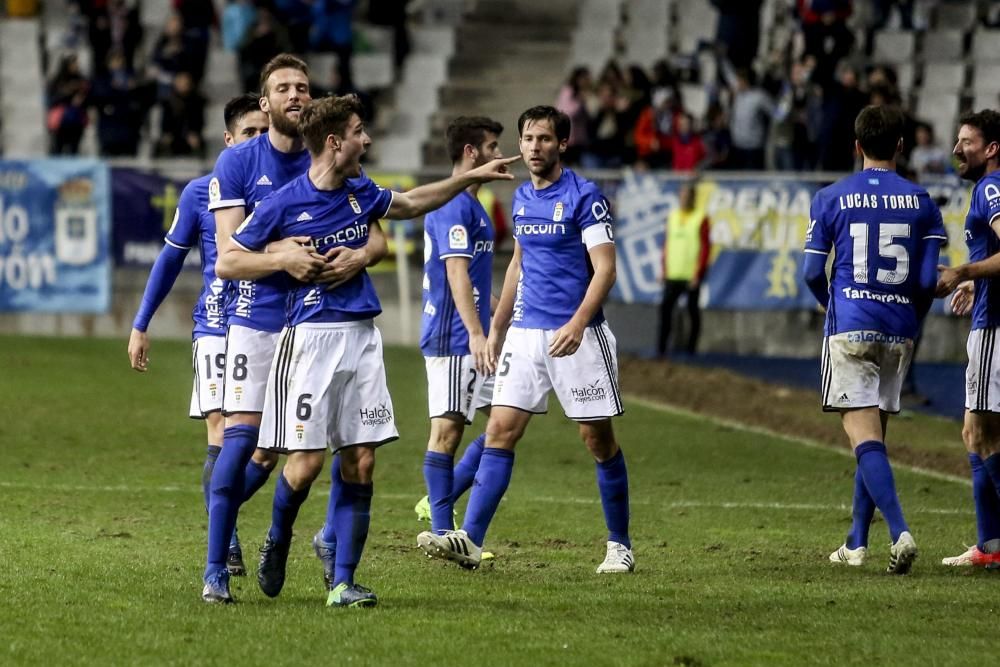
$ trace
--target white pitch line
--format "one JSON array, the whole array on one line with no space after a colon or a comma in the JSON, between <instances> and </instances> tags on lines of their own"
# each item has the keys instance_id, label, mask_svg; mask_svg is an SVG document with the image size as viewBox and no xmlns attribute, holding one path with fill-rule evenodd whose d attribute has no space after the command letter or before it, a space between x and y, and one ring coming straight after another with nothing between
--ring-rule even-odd
<instances>
[{"instance_id":1,"label":"white pitch line","mask_svg":"<svg viewBox=\"0 0 1000 667\"><path fill-rule=\"evenodd\" d=\"M767 502L708 502L683 500L666 502L658 502L634 498L630 500L631 505L648 506L664 509L717 509L827 512L850 513L850 505ZM138 487L119 485L69 485L61 484L45 485L0 481L0 488L36 491L53 491L79 493L122 493L133 495L144 493L166 493L203 494L202 489L196 486L184 487L174 485ZM596 495L588 498L569 496L560 497L548 496L532 496L522 501L531 503L584 505L593 506L600 504L600 499ZM936 508L908 508L906 512L939 515L974 515L971 510ZM398 493L380 493L376 491L376 498L394 501L412 501L418 497L417 493L410 494ZM324 489L312 495L328 497L329 491Z\"/></svg>"},{"instance_id":2,"label":"white pitch line","mask_svg":"<svg viewBox=\"0 0 1000 667\"><path fill-rule=\"evenodd\" d=\"M853 453L843 448L834 448L816 441L777 432L769 429L692 411L687 409L638 397L627 393L625 399L649 409L707 422L735 430L769 437L805 447L835 454L854 459ZM931 478L972 487L970 478L943 473L898 462L892 462L892 468Z\"/></svg>"}]
</instances>

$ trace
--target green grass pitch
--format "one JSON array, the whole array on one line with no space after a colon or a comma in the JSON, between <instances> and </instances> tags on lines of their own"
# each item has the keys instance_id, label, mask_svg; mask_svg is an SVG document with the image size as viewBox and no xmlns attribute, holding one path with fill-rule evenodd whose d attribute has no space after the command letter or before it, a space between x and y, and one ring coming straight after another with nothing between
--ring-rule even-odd
<instances>
[{"instance_id":1,"label":"green grass pitch","mask_svg":"<svg viewBox=\"0 0 1000 667\"><path fill-rule=\"evenodd\" d=\"M124 342L56 339L0 338L0 431L4 468L0 476L0 664L454 665L933 664L966 664L995 647L998 585L994 573L947 570L937 563L976 536L968 485L897 470L901 500L922 553L910 577L885 576L888 536L881 520L872 527L873 559L861 569L836 568L826 561L848 528L853 460L834 451L810 448L697 418L664 412L633 401L615 427L629 463L637 572L631 576L597 576L593 571L603 556L604 528L591 461L554 402L552 414L534 419L519 449L513 481L486 542L498 556L494 567L471 572L424 558L414 546L418 525L411 508L424 492L421 469L426 432L423 364L414 350L388 349L386 358L401 439L379 451L371 534L357 580L378 592L381 606L373 610L326 609L320 567L308 545L324 514L329 483L318 483L298 518L285 591L274 601L260 594L253 576L232 581L239 605L207 606L200 601L206 522L200 483L205 441L202 424L186 418L191 354L185 343L153 342L151 370L144 377L128 369ZM249 562L269 525L271 481L243 510L239 526Z\"/></svg>"}]
</instances>

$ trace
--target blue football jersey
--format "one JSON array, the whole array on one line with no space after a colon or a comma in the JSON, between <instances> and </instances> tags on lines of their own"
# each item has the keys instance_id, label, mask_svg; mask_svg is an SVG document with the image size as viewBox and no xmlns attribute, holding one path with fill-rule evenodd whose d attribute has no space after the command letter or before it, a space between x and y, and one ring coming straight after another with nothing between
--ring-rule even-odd
<instances>
[{"instance_id":1,"label":"blue football jersey","mask_svg":"<svg viewBox=\"0 0 1000 667\"><path fill-rule=\"evenodd\" d=\"M829 254L832 248L835 254L830 284L830 299L825 325L825 335L864 330L876 331L887 335L911 338L916 335L919 325L915 298L920 295L919 270L929 239L947 240L940 211L923 188L885 169L865 169L819 191L813 199L805 246L805 253Z\"/></svg>"},{"instance_id":2,"label":"blue football jersey","mask_svg":"<svg viewBox=\"0 0 1000 667\"><path fill-rule=\"evenodd\" d=\"M1000 251L1000 240L991 225L1000 213L1000 172L992 172L979 180L973 190L970 205L965 224L965 237L969 252L969 262L975 262L984 260ZM976 280L972 313L972 330L1000 326L1000 279L994 278Z\"/></svg>"},{"instance_id":3,"label":"blue football jersey","mask_svg":"<svg viewBox=\"0 0 1000 667\"><path fill-rule=\"evenodd\" d=\"M291 236L309 236L318 253L325 253L334 247L345 246L354 249L367 245L370 223L386 215L392 200L392 192L379 187L364 174L355 179L348 179L341 188L330 191L317 190L306 173L295 179L262 202L234 234L233 240L249 251L261 251L269 242ZM287 324L359 321L377 316L382 310L370 276L363 270L355 276L329 291L326 286L298 282L287 276L290 288L287 298Z\"/></svg>"},{"instance_id":4,"label":"blue football jersey","mask_svg":"<svg viewBox=\"0 0 1000 667\"><path fill-rule=\"evenodd\" d=\"M215 275L215 264L217 257L214 216L207 208L210 174L191 181L182 190L172 224L165 237L166 243L177 248L187 250L198 244L200 254L203 286L192 314L194 323L193 338L209 335L225 335L226 323L225 307L228 283Z\"/></svg>"},{"instance_id":5,"label":"blue football jersey","mask_svg":"<svg viewBox=\"0 0 1000 667\"><path fill-rule=\"evenodd\" d=\"M452 257L464 257L470 260L468 269L476 307L484 332L489 330L492 271L495 237L489 216L479 201L466 190L437 210L425 215L423 301L420 347L425 356L441 356L466 355L470 353L468 332L457 310L447 278L446 259Z\"/></svg>"},{"instance_id":6,"label":"blue football jersey","mask_svg":"<svg viewBox=\"0 0 1000 667\"><path fill-rule=\"evenodd\" d=\"M219 156L209 184L208 209L212 211L229 207L242 206L248 216L263 199L306 171L310 163L308 152L284 153L274 148L267 134L264 134L225 150ZM280 331L285 322L285 301L288 285L286 275L280 273L254 281L244 280L232 281L227 306L228 323L241 325L255 330L273 332Z\"/></svg>"},{"instance_id":7,"label":"blue football jersey","mask_svg":"<svg viewBox=\"0 0 1000 667\"><path fill-rule=\"evenodd\" d=\"M522 252L520 279L517 288L512 325L516 327L554 330L560 328L570 320L582 302L593 273L587 249L582 237L583 231L593 225L612 225L610 207L596 185L564 167L560 179L546 188L536 190L529 180L518 187L513 198L513 212L514 235ZM599 324L605 319L600 309L589 325Z\"/></svg>"}]
</instances>

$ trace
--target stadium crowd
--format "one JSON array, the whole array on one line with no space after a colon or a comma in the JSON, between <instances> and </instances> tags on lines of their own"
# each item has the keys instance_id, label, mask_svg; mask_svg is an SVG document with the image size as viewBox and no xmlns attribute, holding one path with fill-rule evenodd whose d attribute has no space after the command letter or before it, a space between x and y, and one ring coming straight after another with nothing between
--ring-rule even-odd
<instances>
[{"instance_id":1,"label":"stadium crowd","mask_svg":"<svg viewBox=\"0 0 1000 667\"><path fill-rule=\"evenodd\" d=\"M872 60L873 36L896 11L903 28L913 29L914 0L875 0L862 18L847 25L852 16L852 0L796 0L782 29L773 31L768 56L759 59L761 0L711 0L719 13L715 41L701 45L701 53L711 53L712 68L699 67L705 60L685 55L661 60L648 69L634 63L623 67L611 60L596 75L586 67L574 67L559 92L556 105L574 119L569 161L587 168L616 168L625 165L686 171L709 169L805 171L849 171L855 167L853 121L866 104L892 104L902 107L906 119L905 152L900 169L918 174L951 172L950 137L935 137L931 124L915 116L899 85L894 67ZM695 113L682 92L692 84L704 89L704 113ZM988 15L983 24L994 25Z\"/></svg>"},{"instance_id":2,"label":"stadium crowd","mask_svg":"<svg viewBox=\"0 0 1000 667\"><path fill-rule=\"evenodd\" d=\"M358 0L227 0L219 12L212 0L171 0L171 12L158 35L148 35L140 19L140 5L134 0L66 0L70 28L59 38L64 52L58 55L46 87L50 153L77 155L86 126L93 120L96 124L98 147L101 156L136 156L153 107L160 107L159 126L151 129L155 156L205 156L204 128L207 102L204 81L213 32L218 32L224 48L237 54L238 78L244 90L255 90L261 66L277 54L287 51L303 54L334 53L337 57L334 72L314 72L320 77L313 89L339 94L357 93L350 73L354 39L353 22ZM395 58L398 66L409 50L404 23L406 0L370 3L366 17L373 22L395 28ZM85 46L91 66L86 72L77 51ZM369 116L375 114L370 95L361 94Z\"/></svg>"}]
</instances>

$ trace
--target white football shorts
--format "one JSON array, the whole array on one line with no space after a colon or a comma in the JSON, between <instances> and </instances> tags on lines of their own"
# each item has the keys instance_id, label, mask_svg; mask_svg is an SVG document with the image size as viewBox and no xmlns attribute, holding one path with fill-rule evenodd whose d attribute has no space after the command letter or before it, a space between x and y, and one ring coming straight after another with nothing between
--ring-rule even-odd
<instances>
[{"instance_id":1,"label":"white football shorts","mask_svg":"<svg viewBox=\"0 0 1000 667\"><path fill-rule=\"evenodd\" d=\"M277 344L279 334L251 329L240 325L231 325L228 330L226 340L226 369L224 386L223 413L228 414L244 412L259 413L263 411L268 374Z\"/></svg>"},{"instance_id":2,"label":"white football shorts","mask_svg":"<svg viewBox=\"0 0 1000 667\"><path fill-rule=\"evenodd\" d=\"M1000 413L1000 357L997 353L997 327L972 330L968 338L967 349L969 361L966 371L966 409L975 412L987 412Z\"/></svg>"},{"instance_id":3,"label":"white football shorts","mask_svg":"<svg viewBox=\"0 0 1000 667\"><path fill-rule=\"evenodd\" d=\"M455 355L440 357L425 357L425 362L428 384L428 396L429 414L431 418L453 415L462 417L466 424L472 424L476 410L490 406L492 399L495 376L479 374L475 369L472 355Z\"/></svg>"},{"instance_id":4,"label":"white football shorts","mask_svg":"<svg viewBox=\"0 0 1000 667\"><path fill-rule=\"evenodd\" d=\"M189 417L202 420L210 413L222 410L225 361L226 341L224 336L201 336L193 341L192 346L193 385L189 411Z\"/></svg>"},{"instance_id":5,"label":"white football shorts","mask_svg":"<svg viewBox=\"0 0 1000 667\"><path fill-rule=\"evenodd\" d=\"M834 411L870 407L877 407L884 412L897 413L900 409L900 391L913 355L913 339L872 331L856 331L827 336L824 340L822 358L822 403L824 411Z\"/></svg>"},{"instance_id":6,"label":"white football shorts","mask_svg":"<svg viewBox=\"0 0 1000 667\"><path fill-rule=\"evenodd\" d=\"M534 413L543 413L547 411L549 391L554 391L567 417L579 421L593 421L621 415L624 411L619 390L616 340L606 322L586 329L579 349L571 356L552 358L547 351L556 330L529 329L510 327L498 361L492 405L512 407Z\"/></svg>"},{"instance_id":7,"label":"white football shorts","mask_svg":"<svg viewBox=\"0 0 1000 667\"><path fill-rule=\"evenodd\" d=\"M388 391L384 366L381 335L371 319L358 322L310 324L287 327L282 331L269 376L258 447L281 451L319 450L329 447L333 450L360 444L383 444L398 438L391 398Z\"/></svg>"}]
</instances>

